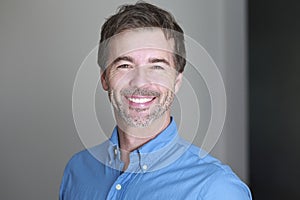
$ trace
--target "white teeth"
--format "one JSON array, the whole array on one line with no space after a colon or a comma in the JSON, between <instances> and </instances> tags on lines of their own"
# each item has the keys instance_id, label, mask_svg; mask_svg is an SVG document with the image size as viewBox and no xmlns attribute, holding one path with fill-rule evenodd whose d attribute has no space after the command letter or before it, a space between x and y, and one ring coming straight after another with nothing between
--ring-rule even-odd
<instances>
[{"instance_id":1,"label":"white teeth","mask_svg":"<svg viewBox=\"0 0 300 200\"><path fill-rule=\"evenodd\" d=\"M144 103L149 102L153 99L151 98L128 98L129 101L136 103Z\"/></svg>"}]
</instances>

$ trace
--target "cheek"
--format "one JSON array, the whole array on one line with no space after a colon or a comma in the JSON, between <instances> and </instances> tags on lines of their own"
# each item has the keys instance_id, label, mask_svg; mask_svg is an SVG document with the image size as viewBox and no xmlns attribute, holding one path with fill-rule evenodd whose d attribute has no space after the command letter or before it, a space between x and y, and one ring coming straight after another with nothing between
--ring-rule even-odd
<instances>
[{"instance_id":1,"label":"cheek","mask_svg":"<svg viewBox=\"0 0 300 200\"><path fill-rule=\"evenodd\" d=\"M119 87L123 87L121 86L125 84L124 75L125 74L118 73L113 71L109 74L108 78L108 82L109 82L110 89L114 89L114 90L118 88Z\"/></svg>"},{"instance_id":2,"label":"cheek","mask_svg":"<svg viewBox=\"0 0 300 200\"><path fill-rule=\"evenodd\" d=\"M161 90L168 91L176 92L174 91L175 87L176 75L175 75L172 70L171 72L165 73L163 73L154 77L153 78L153 82L160 86L163 89Z\"/></svg>"},{"instance_id":3,"label":"cheek","mask_svg":"<svg viewBox=\"0 0 300 200\"><path fill-rule=\"evenodd\" d=\"M161 95L159 100L160 104L163 104L170 101L170 99L172 99L174 95L174 94L173 90L166 88L160 88L159 92L160 92Z\"/></svg>"},{"instance_id":4,"label":"cheek","mask_svg":"<svg viewBox=\"0 0 300 200\"><path fill-rule=\"evenodd\" d=\"M175 85L174 81L170 80L165 81L163 83L163 81L159 83L157 83L155 84L159 86L158 87L161 93L167 95L169 93L174 93L175 91Z\"/></svg>"}]
</instances>

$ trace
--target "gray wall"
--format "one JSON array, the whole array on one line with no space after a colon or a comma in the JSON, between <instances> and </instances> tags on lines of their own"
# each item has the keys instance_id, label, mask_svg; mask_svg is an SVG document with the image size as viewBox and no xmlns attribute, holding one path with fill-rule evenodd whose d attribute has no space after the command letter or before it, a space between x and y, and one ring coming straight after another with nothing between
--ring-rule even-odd
<instances>
[{"instance_id":1,"label":"gray wall","mask_svg":"<svg viewBox=\"0 0 300 200\"><path fill-rule=\"evenodd\" d=\"M105 18L113 13L122 1L91 1L3 0L0 3L0 129L1 136L0 145L0 156L1 160L0 181L1 185L0 194L0 199L56 199L60 182L64 167L71 155L84 148L77 134L72 117L72 89L77 70L85 57L97 43L99 38L99 29ZM246 181L248 171L247 158L246 80L245 33L245 0L222 0L182 1L176 0L171 3L167 1L151 1L173 12L187 34L203 45L211 55L219 67L224 79L227 92L228 104L227 118L223 134L213 152L219 158L230 165Z\"/></svg>"}]
</instances>

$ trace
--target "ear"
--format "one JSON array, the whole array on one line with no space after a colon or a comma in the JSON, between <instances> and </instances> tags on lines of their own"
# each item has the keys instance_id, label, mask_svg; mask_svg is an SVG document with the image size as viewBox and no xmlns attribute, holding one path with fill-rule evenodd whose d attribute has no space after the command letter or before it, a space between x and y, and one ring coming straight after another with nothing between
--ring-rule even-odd
<instances>
[{"instance_id":1,"label":"ear","mask_svg":"<svg viewBox=\"0 0 300 200\"><path fill-rule=\"evenodd\" d=\"M178 92L180 87L182 83L183 75L182 73L178 73L178 74L175 81L175 94Z\"/></svg>"},{"instance_id":2,"label":"ear","mask_svg":"<svg viewBox=\"0 0 300 200\"><path fill-rule=\"evenodd\" d=\"M106 70L100 72L101 74L101 80L102 88L106 91L108 91L109 87L109 85L107 81L106 72Z\"/></svg>"}]
</instances>

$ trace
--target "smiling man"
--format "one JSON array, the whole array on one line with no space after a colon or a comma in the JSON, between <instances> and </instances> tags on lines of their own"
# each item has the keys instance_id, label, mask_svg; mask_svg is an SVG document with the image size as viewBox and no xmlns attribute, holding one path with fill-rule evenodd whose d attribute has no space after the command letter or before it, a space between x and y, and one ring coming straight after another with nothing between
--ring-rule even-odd
<instances>
[{"instance_id":1,"label":"smiling man","mask_svg":"<svg viewBox=\"0 0 300 200\"><path fill-rule=\"evenodd\" d=\"M251 199L251 195L247 186L234 174L230 168L209 155L203 158L199 157L199 148L187 142L178 135L175 121L171 118L170 108L176 94L180 87L185 64L185 51L183 31L176 22L171 14L153 5L141 1L133 5L122 6L117 13L109 18L102 27L98 58L98 63L101 68L101 81L103 89L107 92L114 111L117 124L109 140L93 148L80 152L71 158L65 170L60 190L60 200L91 199L126 199L130 200L139 199L205 199L209 200L218 199L242 200Z\"/></svg>"}]
</instances>

